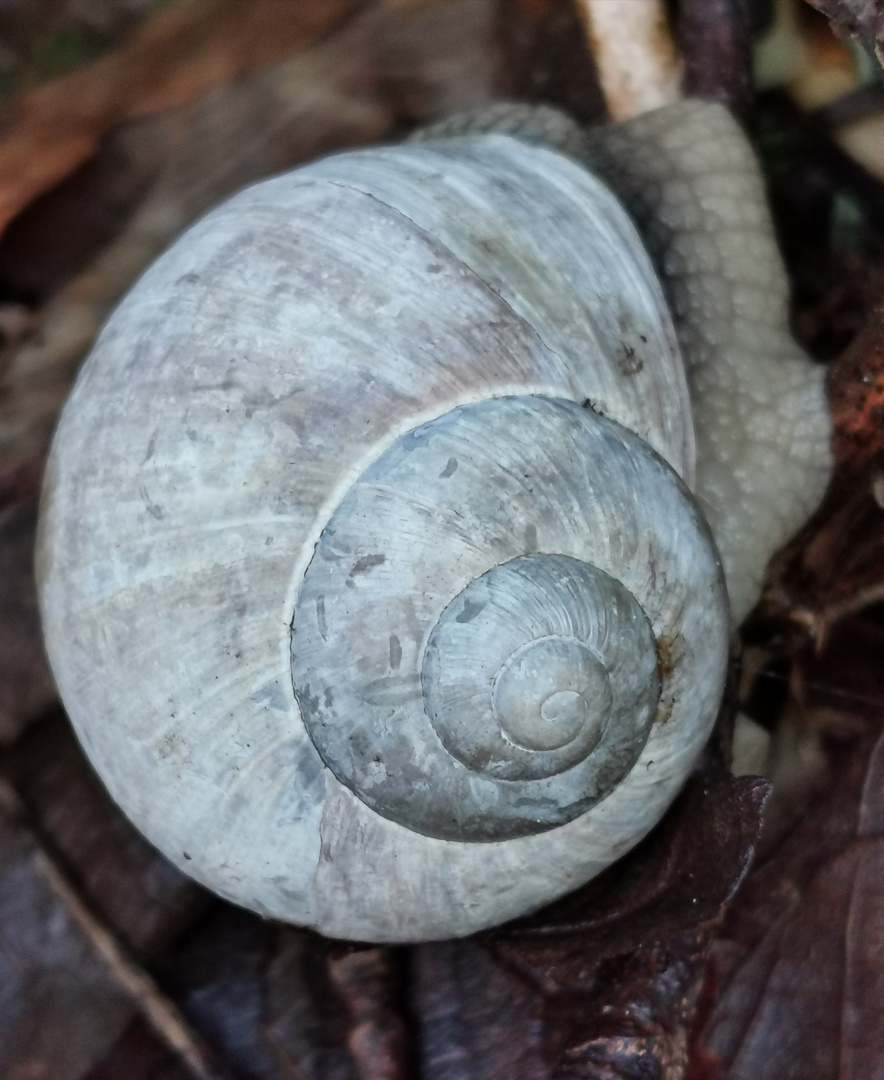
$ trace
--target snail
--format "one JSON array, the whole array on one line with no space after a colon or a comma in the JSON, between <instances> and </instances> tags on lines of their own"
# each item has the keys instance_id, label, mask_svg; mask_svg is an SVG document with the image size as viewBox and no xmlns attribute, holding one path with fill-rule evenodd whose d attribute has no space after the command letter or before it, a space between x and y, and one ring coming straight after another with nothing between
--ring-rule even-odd
<instances>
[{"instance_id":1,"label":"snail","mask_svg":"<svg viewBox=\"0 0 884 1080\"><path fill-rule=\"evenodd\" d=\"M718 715L732 628L754 602L767 558L813 508L829 476L829 426L822 375L789 338L785 286L752 153L732 118L719 106L690 101L615 127L589 133L552 109L505 106L444 123L406 144L341 153L247 188L191 227L141 278L104 327L61 415L47 468L37 556L46 645L59 690L83 746L114 799L155 846L187 873L229 900L263 914L351 940L414 941L463 935L533 910L593 877L647 834L679 791Z\"/></svg>"}]
</instances>

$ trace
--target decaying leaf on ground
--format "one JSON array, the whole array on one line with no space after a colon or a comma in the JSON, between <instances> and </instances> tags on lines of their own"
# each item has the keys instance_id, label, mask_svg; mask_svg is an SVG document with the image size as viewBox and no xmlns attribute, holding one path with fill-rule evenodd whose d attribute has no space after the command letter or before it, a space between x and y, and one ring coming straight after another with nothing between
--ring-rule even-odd
<instances>
[{"instance_id":1,"label":"decaying leaf on ground","mask_svg":"<svg viewBox=\"0 0 884 1080\"><path fill-rule=\"evenodd\" d=\"M877 0L809 0L812 5L826 15L842 31L855 35L881 59L884 48L884 12Z\"/></svg>"},{"instance_id":2,"label":"decaying leaf on ground","mask_svg":"<svg viewBox=\"0 0 884 1080\"><path fill-rule=\"evenodd\" d=\"M817 767L801 787L787 777L772 801L768 841L752 874L729 912L724 929L714 948L710 974L719 994L704 1032L707 1046L720 1060L721 1074L735 1080L779 1080L784 1077L856 1080L878 1076L882 1062L884 973L884 753L881 720L884 690L879 664L884 635L874 619L861 615L837 628L827 656L808 653L799 661L806 703L799 730L810 732L819 752ZM863 684L851 678L851 690L839 690L848 653Z\"/></svg>"},{"instance_id":3,"label":"decaying leaf on ground","mask_svg":"<svg viewBox=\"0 0 884 1080\"><path fill-rule=\"evenodd\" d=\"M66 176L94 152L102 136L117 123L129 118L159 113L185 103L312 44L359 8L358 0L298 0L297 16L273 0L255 0L247 6L226 0L202 0L198 3L173 4L160 9L123 49L82 70L35 88L15 103L7 116L0 159L0 227L4 227L31 199Z\"/></svg>"},{"instance_id":4,"label":"decaying leaf on ground","mask_svg":"<svg viewBox=\"0 0 884 1080\"><path fill-rule=\"evenodd\" d=\"M108 311L146 264L194 217L250 180L340 147L390 139L446 112L510 96L565 105L583 120L599 120L605 105L580 22L590 4L551 0L230 0L162 4L122 49L60 80L31 89L7 110L0 136L0 533L0 780L14 795L0 805L0 1074L19 1080L176 1080L193 1075L324 1080L630 1078L872 1080L884 1057L884 930L879 899L884 883L880 658L884 498L884 321L878 311L832 370L840 468L825 507L771 570L768 593L753 625L742 706L772 731L774 784L754 869L766 781L728 776L722 752L712 753L650 842L576 895L531 919L467 940L400 949L352 947L260 920L216 900L164 863L116 811L87 766L57 705L40 646L29 563L45 444L78 363ZM792 156L773 182L801 204L801 225L778 216L798 288L797 325L828 359L868 315L881 216L877 183L829 141L822 118L810 117L815 149ZM751 100L750 34L764 4L683 0L670 7L687 88L737 104L753 127L776 111ZM869 224L866 248L833 245L829 223L846 201ZM876 31L871 6L836 0L828 6L866 36Z\"/></svg>"}]
</instances>

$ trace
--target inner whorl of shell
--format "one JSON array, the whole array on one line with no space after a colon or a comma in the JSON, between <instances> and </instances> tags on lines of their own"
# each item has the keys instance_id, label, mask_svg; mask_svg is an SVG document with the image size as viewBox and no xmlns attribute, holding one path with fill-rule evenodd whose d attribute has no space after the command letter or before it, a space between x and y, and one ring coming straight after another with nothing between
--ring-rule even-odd
<instances>
[{"instance_id":1,"label":"inner whorl of shell","mask_svg":"<svg viewBox=\"0 0 884 1080\"><path fill-rule=\"evenodd\" d=\"M644 613L628 591L606 572L569 556L532 554L499 565L472 582L448 605L431 632L420 669L424 704L444 748L472 771L503 780L532 780L560 775L571 769L577 800L592 792L597 801L631 768L647 738L659 697L654 638Z\"/></svg>"},{"instance_id":2,"label":"inner whorl of shell","mask_svg":"<svg viewBox=\"0 0 884 1080\"><path fill-rule=\"evenodd\" d=\"M322 759L340 781L378 813L426 836L483 842L535 834L573 820L610 794L637 762L667 693L658 670L656 636L672 624L690 568L713 590L720 585L704 529L679 479L655 453L624 428L568 401L534 396L489 399L455 409L403 435L365 471L328 520L300 587L293 620L292 667L295 692L307 729ZM555 549L544 549L545 535L555 535Z\"/></svg>"}]
</instances>

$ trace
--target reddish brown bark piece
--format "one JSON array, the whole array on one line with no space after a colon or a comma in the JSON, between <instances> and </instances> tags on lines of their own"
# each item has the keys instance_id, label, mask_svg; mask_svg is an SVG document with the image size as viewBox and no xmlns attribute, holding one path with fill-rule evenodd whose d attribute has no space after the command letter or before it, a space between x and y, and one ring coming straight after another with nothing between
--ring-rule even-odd
<instances>
[{"instance_id":1,"label":"reddish brown bark piece","mask_svg":"<svg viewBox=\"0 0 884 1080\"><path fill-rule=\"evenodd\" d=\"M786 841L750 876L727 921L725 932L714 953L721 994L706 1030L707 1045L721 1060L721 1075L730 1080L865 1080L879 1076L884 1054L884 834L884 739L866 735L832 750L832 772L821 796L806 812Z\"/></svg>"},{"instance_id":2,"label":"reddish brown bark piece","mask_svg":"<svg viewBox=\"0 0 884 1080\"><path fill-rule=\"evenodd\" d=\"M830 392L835 428L834 446L838 463L852 470L861 467L884 448L884 302L874 308L865 327L844 354L832 367L830 382Z\"/></svg>"}]
</instances>

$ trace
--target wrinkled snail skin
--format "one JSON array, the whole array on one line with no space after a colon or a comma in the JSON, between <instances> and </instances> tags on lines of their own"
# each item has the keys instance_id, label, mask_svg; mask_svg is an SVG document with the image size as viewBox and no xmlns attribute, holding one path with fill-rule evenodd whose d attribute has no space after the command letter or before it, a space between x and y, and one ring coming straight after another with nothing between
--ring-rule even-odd
<instances>
[{"instance_id":1,"label":"wrinkled snail skin","mask_svg":"<svg viewBox=\"0 0 884 1080\"><path fill-rule=\"evenodd\" d=\"M614 197L578 163L533 139L539 122L583 139L567 121L541 111L528 119L528 138L491 134L339 155L249 188L198 222L141 278L101 333L61 416L47 470L37 564L46 644L59 689L84 748L116 801L151 841L184 871L236 904L337 937L408 942L462 935L535 909L600 872L648 833L676 794L708 735L721 699L730 628L724 580L715 543L694 497L694 430L678 339L657 276L633 225ZM752 546L740 539L727 584L744 597L754 585L738 576Z\"/></svg>"},{"instance_id":2,"label":"wrinkled snail skin","mask_svg":"<svg viewBox=\"0 0 884 1080\"><path fill-rule=\"evenodd\" d=\"M688 373L697 446L696 495L713 530L723 560L734 626L743 620L759 598L763 573L771 556L800 527L818 505L833 470L831 422L823 366L813 363L793 341L788 323L788 282L777 246L762 179L752 149L732 115L721 104L687 100L626 122L586 131L557 110L504 103L477 113L457 115L426 130L418 137L431 138L477 130L501 130L527 142L553 147L584 163L613 189L637 226L667 294Z\"/></svg>"}]
</instances>

